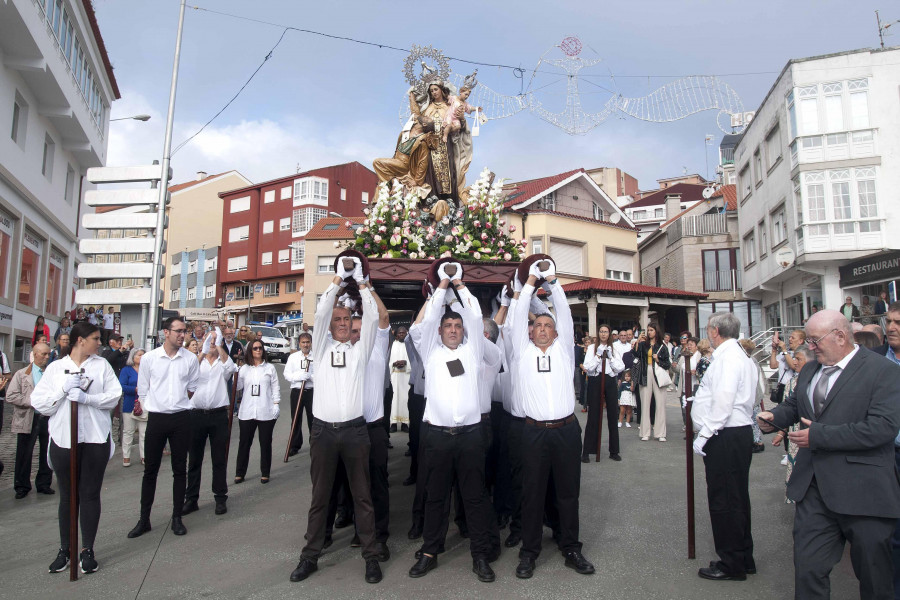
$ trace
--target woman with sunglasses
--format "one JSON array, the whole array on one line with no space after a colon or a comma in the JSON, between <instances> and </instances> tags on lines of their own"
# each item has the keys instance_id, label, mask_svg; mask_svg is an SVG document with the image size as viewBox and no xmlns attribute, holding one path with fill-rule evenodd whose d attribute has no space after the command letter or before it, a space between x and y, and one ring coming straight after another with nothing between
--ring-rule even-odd
<instances>
[{"instance_id":1,"label":"woman with sunglasses","mask_svg":"<svg viewBox=\"0 0 900 600\"><path fill-rule=\"evenodd\" d=\"M259 433L261 484L269 483L272 458L272 440L275 424L279 415L281 394L278 375L273 365L267 362L267 355L262 341L253 341L247 344L244 360L245 364L239 369L237 389L243 392L239 415L239 446L237 454L235 484L243 483L248 466L250 449L257 429Z\"/></svg>"}]
</instances>

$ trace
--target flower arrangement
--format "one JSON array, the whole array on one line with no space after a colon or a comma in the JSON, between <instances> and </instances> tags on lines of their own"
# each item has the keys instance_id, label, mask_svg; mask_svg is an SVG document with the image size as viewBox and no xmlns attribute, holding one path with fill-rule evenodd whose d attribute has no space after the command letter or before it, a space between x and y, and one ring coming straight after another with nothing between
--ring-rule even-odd
<instances>
[{"instance_id":1,"label":"flower arrangement","mask_svg":"<svg viewBox=\"0 0 900 600\"><path fill-rule=\"evenodd\" d=\"M373 206L364 210L365 220L356 230L356 239L347 244L371 258L388 258L431 259L446 257L475 262L518 261L525 256L526 240L516 240L509 235L516 230L511 226L506 229L504 220L500 219L502 180L491 185L489 169L484 169L479 178L470 188L469 203L458 206L449 205L449 212L437 221L423 205L423 201L413 192L404 194L404 188L397 183L390 189L387 182L379 184ZM437 198L429 198L424 204L436 202Z\"/></svg>"}]
</instances>

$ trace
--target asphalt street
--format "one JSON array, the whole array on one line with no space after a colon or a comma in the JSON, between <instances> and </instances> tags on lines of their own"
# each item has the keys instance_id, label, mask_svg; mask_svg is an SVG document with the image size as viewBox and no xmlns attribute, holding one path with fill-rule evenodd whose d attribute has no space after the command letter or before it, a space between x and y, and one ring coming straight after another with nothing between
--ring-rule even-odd
<instances>
[{"instance_id":1,"label":"asphalt street","mask_svg":"<svg viewBox=\"0 0 900 600\"><path fill-rule=\"evenodd\" d=\"M0 446L0 456L7 468L0 483L0 598L300 598L442 598L455 599L541 598L727 599L789 598L793 596L792 538L793 506L784 503L784 468L779 463L782 453L771 446L753 458L750 480L757 573L745 582L712 582L699 579L696 570L715 558L707 510L702 459L695 458L697 560L687 559L685 449L677 400L671 393L668 404L668 442L641 442L636 428L621 428L622 463L607 459L582 465L580 524L585 556L598 567L595 576L582 576L566 568L546 529L543 552L532 580L516 579L517 550L505 549L493 566L498 578L493 584L480 583L472 572L467 540L460 538L453 524L437 569L419 580L407 577L420 542L407 539L413 488L400 485L408 473L407 434L393 434L389 463L391 490L391 560L382 564L385 579L377 586L364 583L364 562L358 549L349 548L352 527L335 531L334 543L319 560L319 571L302 584L288 581L302 548L311 489L307 446L287 464L281 462L291 423L284 409L275 430L271 484L259 484L258 449L254 447L246 483L229 486L228 514L214 516L208 453L203 476L199 511L183 518L189 534L176 538L167 527L171 509L171 469L165 461L160 472L151 532L131 541L125 535L138 519L142 470L139 463L123 469L119 450L108 465L102 493L103 510L95 550L100 570L70 583L67 574L48 575L47 568L58 550L57 497L32 494L15 501L11 477L15 444L8 428L11 408L7 406ZM832 575L832 598L858 598L858 590L847 553ZM233 480L238 426L234 427L229 464L229 483ZM285 385L282 406L289 407ZM576 412L583 425L587 414Z\"/></svg>"}]
</instances>

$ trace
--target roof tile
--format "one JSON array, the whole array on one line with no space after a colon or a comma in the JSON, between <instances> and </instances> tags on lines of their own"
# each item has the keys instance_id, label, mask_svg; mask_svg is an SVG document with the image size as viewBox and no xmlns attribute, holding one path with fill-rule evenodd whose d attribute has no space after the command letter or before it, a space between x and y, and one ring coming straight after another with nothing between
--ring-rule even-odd
<instances>
[{"instance_id":1,"label":"roof tile","mask_svg":"<svg viewBox=\"0 0 900 600\"><path fill-rule=\"evenodd\" d=\"M342 240L355 238L355 227L346 227L345 223L349 220L354 226L362 224L364 219L360 217L343 218L329 217L320 219L309 231L304 238L307 240Z\"/></svg>"},{"instance_id":2,"label":"roof tile","mask_svg":"<svg viewBox=\"0 0 900 600\"><path fill-rule=\"evenodd\" d=\"M585 172L584 167L566 172L551 176L514 183L505 186L504 189L507 193L506 199L504 203L504 208L510 208L516 204L523 202L540 194L544 191L577 173L581 172Z\"/></svg>"},{"instance_id":3,"label":"roof tile","mask_svg":"<svg viewBox=\"0 0 900 600\"><path fill-rule=\"evenodd\" d=\"M568 293L581 291L600 292L611 292L615 293L666 296L685 298L689 299L698 298L707 298L707 294L667 288L663 288L613 280L596 278L563 285L563 290Z\"/></svg>"}]
</instances>

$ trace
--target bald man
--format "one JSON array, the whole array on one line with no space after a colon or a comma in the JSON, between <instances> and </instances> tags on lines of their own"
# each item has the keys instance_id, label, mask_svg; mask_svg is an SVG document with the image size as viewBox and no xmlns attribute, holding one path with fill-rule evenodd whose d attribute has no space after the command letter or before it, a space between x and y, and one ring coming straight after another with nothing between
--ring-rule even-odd
<instances>
[{"instance_id":1,"label":"bald man","mask_svg":"<svg viewBox=\"0 0 900 600\"><path fill-rule=\"evenodd\" d=\"M33 454L35 442L39 440L39 457L38 470L35 480L35 486L38 494L55 494L51 486L53 473L47 461L49 441L49 417L42 415L33 409L31 403L31 395L35 386L41 378L50 358L51 348L45 342L33 345L33 362L27 367L16 372L13 376L8 388L6 400L15 407L11 425L11 432L17 435L14 481L15 499L24 499L31 490L31 474Z\"/></svg>"},{"instance_id":2,"label":"bald man","mask_svg":"<svg viewBox=\"0 0 900 600\"><path fill-rule=\"evenodd\" d=\"M885 335L884 331L881 325L875 324L870 324L863 326L862 331L866 331L874 333L878 336L880 344L883 344Z\"/></svg>"},{"instance_id":3,"label":"bald man","mask_svg":"<svg viewBox=\"0 0 900 600\"><path fill-rule=\"evenodd\" d=\"M892 598L894 593L891 539L900 510L900 489L895 466L895 438L900 427L900 370L894 368L889 359L874 352L861 351L855 343L848 320L838 311L822 310L811 316L805 327L807 346L815 352L817 361L808 361L800 372L794 394L770 412L761 412L758 417L762 431L773 431L767 420L784 429L799 422L802 428L787 435L799 449L787 489L787 497L795 501L794 546L795 597L805 599L830 597L829 575L842 556L845 543L850 540L850 552L862 598Z\"/></svg>"}]
</instances>

